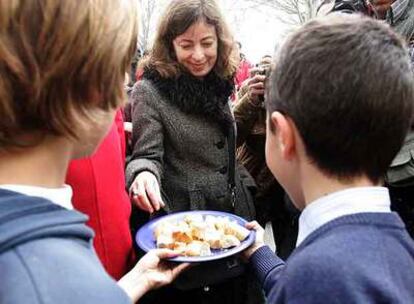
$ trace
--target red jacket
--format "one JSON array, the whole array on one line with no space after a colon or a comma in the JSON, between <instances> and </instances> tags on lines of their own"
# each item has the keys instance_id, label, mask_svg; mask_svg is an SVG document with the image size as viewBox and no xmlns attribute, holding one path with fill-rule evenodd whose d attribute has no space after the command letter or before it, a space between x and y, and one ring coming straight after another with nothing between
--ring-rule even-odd
<instances>
[{"instance_id":1,"label":"red jacket","mask_svg":"<svg viewBox=\"0 0 414 304\"><path fill-rule=\"evenodd\" d=\"M245 59L242 59L237 70L235 78L236 88L237 91L241 86L241 85L245 80L249 78L249 70L253 67L252 64Z\"/></svg>"},{"instance_id":2,"label":"red jacket","mask_svg":"<svg viewBox=\"0 0 414 304\"><path fill-rule=\"evenodd\" d=\"M125 142L122 115L118 110L115 121L106 137L98 148L95 154L90 157L71 162L68 171L66 181L73 189L73 204L75 208L89 216L88 225L95 231L94 246L99 257L105 268L113 278L118 279L129 270L134 259L131 235L129 227L129 220L131 209L130 201L125 188L124 162L125 158Z\"/></svg>"}]
</instances>

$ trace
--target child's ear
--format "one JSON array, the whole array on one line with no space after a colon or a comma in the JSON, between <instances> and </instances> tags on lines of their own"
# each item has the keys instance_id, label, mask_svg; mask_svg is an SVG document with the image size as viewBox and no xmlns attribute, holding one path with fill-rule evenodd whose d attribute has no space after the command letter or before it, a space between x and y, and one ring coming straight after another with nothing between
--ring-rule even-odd
<instances>
[{"instance_id":1,"label":"child's ear","mask_svg":"<svg viewBox=\"0 0 414 304\"><path fill-rule=\"evenodd\" d=\"M276 111L271 114L271 122L276 130L277 135L279 140L279 148L281 152L282 157L288 160L292 159L296 152L296 145L294 129L293 123L288 117L281 113Z\"/></svg>"}]
</instances>

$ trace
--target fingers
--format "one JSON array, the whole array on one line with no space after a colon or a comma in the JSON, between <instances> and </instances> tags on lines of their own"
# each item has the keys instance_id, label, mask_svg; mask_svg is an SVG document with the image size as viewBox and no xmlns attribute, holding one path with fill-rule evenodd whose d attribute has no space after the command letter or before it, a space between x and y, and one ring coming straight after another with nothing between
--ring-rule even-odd
<instances>
[{"instance_id":1,"label":"fingers","mask_svg":"<svg viewBox=\"0 0 414 304\"><path fill-rule=\"evenodd\" d=\"M263 230L263 229L257 221L254 221L246 223L246 225L245 225L247 229L251 230L260 231L258 230Z\"/></svg>"},{"instance_id":2,"label":"fingers","mask_svg":"<svg viewBox=\"0 0 414 304\"><path fill-rule=\"evenodd\" d=\"M152 206L147 196L145 187L143 181L136 179L132 185L131 184L130 192L132 199L140 209L151 213L154 211Z\"/></svg>"},{"instance_id":3,"label":"fingers","mask_svg":"<svg viewBox=\"0 0 414 304\"><path fill-rule=\"evenodd\" d=\"M262 82L256 82L258 83L254 83L249 86L249 89L252 90L264 90L264 83Z\"/></svg>"},{"instance_id":4,"label":"fingers","mask_svg":"<svg viewBox=\"0 0 414 304\"><path fill-rule=\"evenodd\" d=\"M256 100L260 95L264 95L264 84L265 76L263 75L256 75L256 76L250 79L248 84L248 88L249 90L248 95L250 100Z\"/></svg>"},{"instance_id":5,"label":"fingers","mask_svg":"<svg viewBox=\"0 0 414 304\"><path fill-rule=\"evenodd\" d=\"M173 275L173 279L177 277L180 273L189 268L191 264L189 263L182 263L180 264L179 264L175 267L172 269Z\"/></svg>"},{"instance_id":6,"label":"fingers","mask_svg":"<svg viewBox=\"0 0 414 304\"><path fill-rule=\"evenodd\" d=\"M158 192L157 194L157 189L159 193L159 191L157 188L156 181L150 181L146 180L145 183L145 188L149 203L151 204L153 209L157 211L160 209L160 205L159 198L160 196Z\"/></svg>"},{"instance_id":7,"label":"fingers","mask_svg":"<svg viewBox=\"0 0 414 304\"><path fill-rule=\"evenodd\" d=\"M147 195L146 187L145 186L145 182L141 181L138 184L137 196L138 198L139 205L141 208L142 209L152 213L154 212L154 209Z\"/></svg>"},{"instance_id":8,"label":"fingers","mask_svg":"<svg viewBox=\"0 0 414 304\"><path fill-rule=\"evenodd\" d=\"M248 85L250 86L257 83L261 83L263 84L266 78L266 77L267 76L258 74L248 80Z\"/></svg>"},{"instance_id":9,"label":"fingers","mask_svg":"<svg viewBox=\"0 0 414 304\"><path fill-rule=\"evenodd\" d=\"M158 182L156 178L152 173L144 171L139 174L136 178L131 186L130 191L130 195L132 199L137 205L141 209L150 213L160 210L161 207L166 207L161 197L160 188Z\"/></svg>"},{"instance_id":10,"label":"fingers","mask_svg":"<svg viewBox=\"0 0 414 304\"><path fill-rule=\"evenodd\" d=\"M152 179L154 180L147 180L146 183L146 191L152 205L157 212L161 207L165 207L165 205L163 201L162 200L160 190L158 183L156 179Z\"/></svg>"},{"instance_id":11,"label":"fingers","mask_svg":"<svg viewBox=\"0 0 414 304\"><path fill-rule=\"evenodd\" d=\"M177 257L180 254L177 252L173 251L169 249L156 249L152 251L150 251L154 254L160 259L165 259Z\"/></svg>"}]
</instances>

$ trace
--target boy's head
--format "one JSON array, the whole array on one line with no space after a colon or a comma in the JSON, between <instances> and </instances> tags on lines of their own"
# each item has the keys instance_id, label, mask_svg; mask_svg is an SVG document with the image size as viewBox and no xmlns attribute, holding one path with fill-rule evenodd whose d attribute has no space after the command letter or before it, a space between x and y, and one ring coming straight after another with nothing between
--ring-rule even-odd
<instances>
[{"instance_id":1,"label":"boy's head","mask_svg":"<svg viewBox=\"0 0 414 304\"><path fill-rule=\"evenodd\" d=\"M98 142L103 133L100 129L105 129L114 111L124 100L123 85L124 75L136 45L137 31L137 10L133 0L84 0L80 1L66 0L12 0L0 0L0 150L5 150L35 145L48 136L64 136L80 142L93 133ZM82 154L89 151L78 151Z\"/></svg>"},{"instance_id":2,"label":"boy's head","mask_svg":"<svg viewBox=\"0 0 414 304\"><path fill-rule=\"evenodd\" d=\"M374 184L378 184L402 144L410 123L414 98L414 80L407 51L403 41L388 26L369 18L353 15L333 14L324 18L311 21L288 39L276 57L277 68L273 70L268 80L266 96L269 116L268 123L266 154L269 167L291 195L296 192L298 173L302 168L298 158L314 167L325 176L346 183L358 177L364 177ZM297 140L292 142L288 130L296 134Z\"/></svg>"}]
</instances>

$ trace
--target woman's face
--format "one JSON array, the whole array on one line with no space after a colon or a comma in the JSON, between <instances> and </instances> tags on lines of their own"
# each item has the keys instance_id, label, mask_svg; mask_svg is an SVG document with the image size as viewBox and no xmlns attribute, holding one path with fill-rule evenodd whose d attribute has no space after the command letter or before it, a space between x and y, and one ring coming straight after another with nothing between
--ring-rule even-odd
<instances>
[{"instance_id":1,"label":"woman's face","mask_svg":"<svg viewBox=\"0 0 414 304\"><path fill-rule=\"evenodd\" d=\"M217 59L217 34L214 26L210 25L203 21L199 21L191 26L182 34L176 37L173 41L174 49L178 62L182 65L195 77L204 77L212 70L216 63Z\"/></svg>"}]
</instances>

